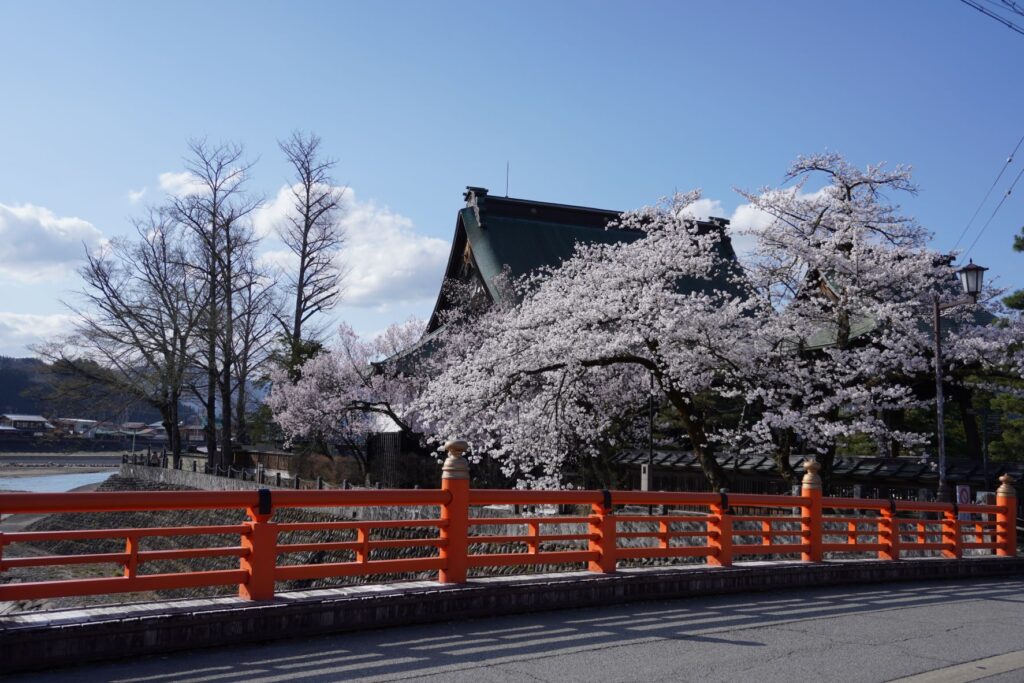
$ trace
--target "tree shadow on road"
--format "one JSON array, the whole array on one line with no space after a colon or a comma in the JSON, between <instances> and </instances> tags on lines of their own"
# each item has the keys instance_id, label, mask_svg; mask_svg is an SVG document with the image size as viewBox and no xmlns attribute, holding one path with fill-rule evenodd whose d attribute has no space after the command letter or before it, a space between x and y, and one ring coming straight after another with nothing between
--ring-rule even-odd
<instances>
[{"instance_id":1,"label":"tree shadow on road","mask_svg":"<svg viewBox=\"0 0 1024 683\"><path fill-rule=\"evenodd\" d=\"M668 640L692 641L696 648L718 646L749 648L764 648L766 643L743 638L743 630L841 616L867 615L906 608L984 601L1024 602L1024 579L991 580L839 587L706 597L581 609L387 629L206 650L34 675L33 680L115 681L122 683L271 683L287 681L354 680L389 680L421 677L531 660Z\"/></svg>"}]
</instances>

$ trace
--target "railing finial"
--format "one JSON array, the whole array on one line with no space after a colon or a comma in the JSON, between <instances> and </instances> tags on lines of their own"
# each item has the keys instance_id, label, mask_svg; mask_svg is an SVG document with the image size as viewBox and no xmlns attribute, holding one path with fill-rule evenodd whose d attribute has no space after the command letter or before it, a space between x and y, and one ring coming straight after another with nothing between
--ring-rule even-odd
<instances>
[{"instance_id":1,"label":"railing finial","mask_svg":"<svg viewBox=\"0 0 1024 683\"><path fill-rule=\"evenodd\" d=\"M469 448L468 442L460 440L454 440L445 443L444 448L448 452L448 456L442 468L442 479L469 479L469 469L467 460L462 456Z\"/></svg>"},{"instance_id":2,"label":"railing finial","mask_svg":"<svg viewBox=\"0 0 1024 683\"><path fill-rule=\"evenodd\" d=\"M822 488L822 481L819 472L822 465L813 459L809 458L802 463L804 467L805 471L802 481L802 487L818 489Z\"/></svg>"},{"instance_id":3,"label":"railing finial","mask_svg":"<svg viewBox=\"0 0 1024 683\"><path fill-rule=\"evenodd\" d=\"M998 496L1005 497L1016 497L1016 492L1014 486L1014 478L1009 474L1007 473L1002 475L999 479L1001 483L996 492Z\"/></svg>"}]
</instances>

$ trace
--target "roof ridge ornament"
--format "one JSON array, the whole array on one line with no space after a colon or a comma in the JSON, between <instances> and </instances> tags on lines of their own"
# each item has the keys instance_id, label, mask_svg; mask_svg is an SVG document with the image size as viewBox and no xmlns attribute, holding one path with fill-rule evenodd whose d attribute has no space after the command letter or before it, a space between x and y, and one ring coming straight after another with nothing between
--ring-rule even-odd
<instances>
[{"instance_id":1,"label":"roof ridge ornament","mask_svg":"<svg viewBox=\"0 0 1024 683\"><path fill-rule=\"evenodd\" d=\"M474 217L478 225L483 227L480 212L480 198L486 197L489 192L487 188L472 186L467 186L464 195L467 208L472 208L474 213Z\"/></svg>"}]
</instances>

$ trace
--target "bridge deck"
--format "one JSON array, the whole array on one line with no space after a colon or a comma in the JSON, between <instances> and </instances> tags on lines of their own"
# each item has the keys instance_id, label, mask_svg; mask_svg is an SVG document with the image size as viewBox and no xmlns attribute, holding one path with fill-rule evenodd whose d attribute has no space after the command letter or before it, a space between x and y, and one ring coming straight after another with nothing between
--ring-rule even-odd
<instances>
[{"instance_id":1,"label":"bridge deck","mask_svg":"<svg viewBox=\"0 0 1024 683\"><path fill-rule=\"evenodd\" d=\"M884 582L1024 576L1024 558L988 557L957 560L786 562L745 562L726 568L690 567L623 570L612 575L581 572L481 579L462 585L444 585L429 581L385 585L361 586L278 594L273 600L257 602L231 598L188 600L0 616L0 649L6 653L0 664L0 672L36 669L99 660L279 639L305 637L386 627L629 602L743 592Z\"/></svg>"},{"instance_id":2,"label":"bridge deck","mask_svg":"<svg viewBox=\"0 0 1024 683\"><path fill-rule=\"evenodd\" d=\"M287 681L421 681L459 683L536 680L562 683L620 681L833 681L874 683L915 676L906 682L969 681L1018 682L1024 674L1024 646L1018 625L1024 621L1024 578L1010 578L802 589L755 595L706 596L690 599L498 617L249 645L225 642L215 649L34 674L22 679L40 683L109 681L159 683L283 683Z\"/></svg>"}]
</instances>

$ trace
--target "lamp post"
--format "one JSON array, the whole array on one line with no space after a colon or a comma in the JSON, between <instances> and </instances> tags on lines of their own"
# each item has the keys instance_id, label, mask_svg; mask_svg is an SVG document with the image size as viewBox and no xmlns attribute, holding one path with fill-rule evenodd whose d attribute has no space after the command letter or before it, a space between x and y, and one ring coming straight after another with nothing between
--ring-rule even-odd
<instances>
[{"instance_id":1,"label":"lamp post","mask_svg":"<svg viewBox=\"0 0 1024 683\"><path fill-rule=\"evenodd\" d=\"M944 421L944 402L942 376L941 336L940 323L942 311L962 304L976 303L982 288L984 273L987 269L971 262L957 271L963 290L967 296L951 302L941 303L937 292L934 297L934 316L933 327L934 359L936 386L936 403L938 470L939 481L936 494L939 501L947 503L950 499L948 483L946 477L946 463Z\"/></svg>"}]
</instances>

